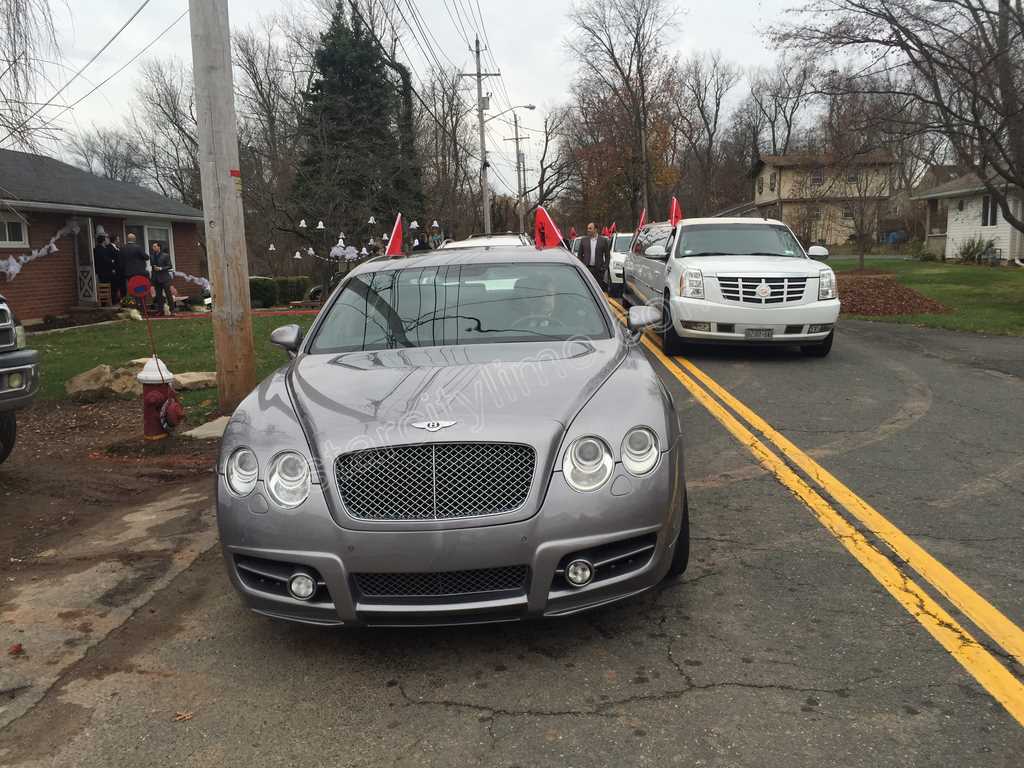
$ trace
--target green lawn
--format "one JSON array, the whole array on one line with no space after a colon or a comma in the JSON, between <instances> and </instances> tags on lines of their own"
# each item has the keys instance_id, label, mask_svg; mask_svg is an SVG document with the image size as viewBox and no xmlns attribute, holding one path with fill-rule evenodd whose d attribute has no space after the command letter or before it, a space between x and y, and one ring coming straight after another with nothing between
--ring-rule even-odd
<instances>
[{"instance_id":1,"label":"green lawn","mask_svg":"<svg viewBox=\"0 0 1024 768\"><path fill-rule=\"evenodd\" d=\"M41 400L56 400L65 398L64 384L68 379L97 365L104 364L118 367L135 358L148 356L151 352L145 324L131 321L111 325L89 326L40 335L29 335L29 345L41 353ZM173 372L216 370L212 325L209 318L154 321L153 328L158 354ZM263 378L286 361L285 353L269 343L270 332L276 327L295 322L306 328L312 323L313 315L298 316L253 317L258 380ZM183 393L183 399L190 413L191 423L200 423L217 406L216 390Z\"/></svg>"},{"instance_id":2,"label":"green lawn","mask_svg":"<svg viewBox=\"0 0 1024 768\"><path fill-rule=\"evenodd\" d=\"M900 283L942 303L954 311L943 315L931 314L899 316L890 318L872 318L932 327L1005 335L1024 335L1024 269L1012 268L993 268L980 266L910 260L871 260L866 261L866 268L895 272ZM858 265L857 259L836 259L829 262L837 272L856 269Z\"/></svg>"}]
</instances>

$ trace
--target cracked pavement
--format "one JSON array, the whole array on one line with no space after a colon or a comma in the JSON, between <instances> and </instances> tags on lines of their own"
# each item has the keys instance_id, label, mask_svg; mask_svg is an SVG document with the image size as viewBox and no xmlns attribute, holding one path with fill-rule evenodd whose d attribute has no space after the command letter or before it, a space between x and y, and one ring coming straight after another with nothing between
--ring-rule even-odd
<instances>
[{"instance_id":1,"label":"cracked pavement","mask_svg":"<svg viewBox=\"0 0 1024 768\"><path fill-rule=\"evenodd\" d=\"M37 704L0 732L0 766L248 766L315 765L516 766L1020 766L1024 731L789 492L758 466L750 455L666 375L683 415L691 489L692 557L686 577L629 602L571 618L529 624L420 630L326 631L274 622L246 612L230 588L217 550L206 552L67 669ZM846 322L830 359L810 361L790 352L696 350L690 358L904 530L1019 625L1024 622L1021 570L1024 524L1017 487L1024 422L1024 373L1019 340L991 339L873 323ZM999 649L966 624L994 653Z\"/></svg>"}]
</instances>

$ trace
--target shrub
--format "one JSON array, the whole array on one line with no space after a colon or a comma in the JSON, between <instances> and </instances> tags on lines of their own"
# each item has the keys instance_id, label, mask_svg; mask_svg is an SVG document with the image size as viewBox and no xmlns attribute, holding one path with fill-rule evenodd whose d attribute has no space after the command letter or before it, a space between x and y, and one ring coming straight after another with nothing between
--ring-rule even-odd
<instances>
[{"instance_id":1,"label":"shrub","mask_svg":"<svg viewBox=\"0 0 1024 768\"><path fill-rule=\"evenodd\" d=\"M961 263L980 263L984 254L995 245L994 241L990 239L986 240L982 238L973 238L962 242L958 250L958 258Z\"/></svg>"},{"instance_id":2,"label":"shrub","mask_svg":"<svg viewBox=\"0 0 1024 768\"><path fill-rule=\"evenodd\" d=\"M263 308L275 306L278 302L278 287L274 279L266 277L250 277L250 300L253 307L258 308Z\"/></svg>"},{"instance_id":3,"label":"shrub","mask_svg":"<svg viewBox=\"0 0 1024 768\"><path fill-rule=\"evenodd\" d=\"M303 300L312 283L311 277L306 276L297 276L293 277L280 277L274 278L277 288L277 293L278 301L282 303L286 303Z\"/></svg>"}]
</instances>

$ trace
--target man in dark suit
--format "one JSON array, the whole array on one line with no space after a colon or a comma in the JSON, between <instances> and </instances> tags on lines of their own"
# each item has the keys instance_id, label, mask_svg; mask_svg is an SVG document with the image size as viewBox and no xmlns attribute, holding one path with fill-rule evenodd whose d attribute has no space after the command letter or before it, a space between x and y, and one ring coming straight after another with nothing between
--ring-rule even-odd
<instances>
[{"instance_id":1,"label":"man in dark suit","mask_svg":"<svg viewBox=\"0 0 1024 768\"><path fill-rule=\"evenodd\" d=\"M149 258L146 252L137 242L135 234L129 233L125 245L120 251L120 260L121 274L126 282L132 277L141 275L148 277L147 263ZM136 297L139 309L144 310L143 299Z\"/></svg>"},{"instance_id":2,"label":"man in dark suit","mask_svg":"<svg viewBox=\"0 0 1024 768\"><path fill-rule=\"evenodd\" d=\"M165 300L168 307L169 313L173 314L173 300L170 293L170 288L173 277L170 254L163 252L160 242L154 241L151 246L150 260L152 271L152 280L155 292L155 305L152 311L158 315L164 314Z\"/></svg>"},{"instance_id":3,"label":"man in dark suit","mask_svg":"<svg viewBox=\"0 0 1024 768\"><path fill-rule=\"evenodd\" d=\"M608 239L600 235L595 224L592 222L587 225L587 234L581 241L578 254L579 258L601 285L604 285L610 251L610 243Z\"/></svg>"}]
</instances>

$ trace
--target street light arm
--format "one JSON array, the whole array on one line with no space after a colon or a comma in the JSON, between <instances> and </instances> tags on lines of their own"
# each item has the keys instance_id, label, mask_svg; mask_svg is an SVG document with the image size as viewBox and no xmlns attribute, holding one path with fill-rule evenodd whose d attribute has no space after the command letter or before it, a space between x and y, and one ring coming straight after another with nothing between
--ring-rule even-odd
<instances>
[{"instance_id":1,"label":"street light arm","mask_svg":"<svg viewBox=\"0 0 1024 768\"><path fill-rule=\"evenodd\" d=\"M524 109L533 110L537 107L531 103L526 105L520 105L511 107L497 114L487 118L484 121L485 124L506 114L520 108Z\"/></svg>"}]
</instances>

